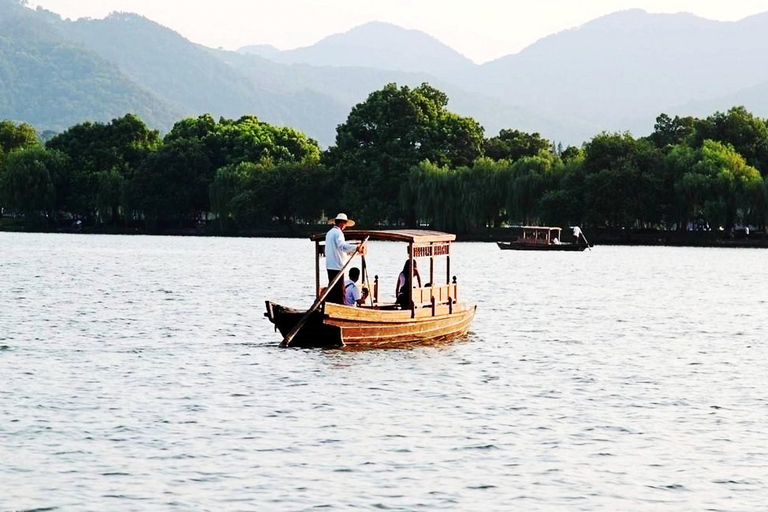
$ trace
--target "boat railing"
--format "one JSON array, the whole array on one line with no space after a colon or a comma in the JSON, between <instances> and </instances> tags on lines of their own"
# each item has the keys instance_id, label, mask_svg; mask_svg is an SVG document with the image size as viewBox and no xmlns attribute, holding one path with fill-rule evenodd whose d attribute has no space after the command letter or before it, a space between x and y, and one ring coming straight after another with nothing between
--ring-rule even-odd
<instances>
[{"instance_id":1,"label":"boat railing","mask_svg":"<svg viewBox=\"0 0 768 512\"><path fill-rule=\"evenodd\" d=\"M432 307L433 305L450 304L456 303L458 299L458 287L456 283L451 284L416 288L413 291L413 302L416 307Z\"/></svg>"}]
</instances>

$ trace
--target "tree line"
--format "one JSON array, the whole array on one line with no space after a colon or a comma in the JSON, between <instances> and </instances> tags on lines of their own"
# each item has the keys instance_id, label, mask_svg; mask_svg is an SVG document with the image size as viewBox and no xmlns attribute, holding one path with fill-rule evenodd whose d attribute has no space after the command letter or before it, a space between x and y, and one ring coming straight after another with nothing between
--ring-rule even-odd
<instances>
[{"instance_id":1,"label":"tree line","mask_svg":"<svg viewBox=\"0 0 768 512\"><path fill-rule=\"evenodd\" d=\"M0 121L0 207L5 215L19 215L26 230L56 230L78 221L85 226L127 228L156 232L205 224L207 233L248 234L269 227L290 228L298 224L315 224L340 210L354 215L363 226L424 226L460 233L518 224L580 225L596 228L659 229L685 231L752 225L764 230L768 211L768 123L739 106L704 118L659 116L650 136L637 138L628 133L600 133L579 147L563 147L536 134L509 129L487 139L477 121L448 111L448 96L427 84L412 88L389 84L352 108L345 122L338 126L334 145L323 151L315 141L295 129L271 125L251 116L217 121L208 115L180 120L163 137L132 113L106 123L85 122L42 140L29 124Z\"/></svg>"}]
</instances>

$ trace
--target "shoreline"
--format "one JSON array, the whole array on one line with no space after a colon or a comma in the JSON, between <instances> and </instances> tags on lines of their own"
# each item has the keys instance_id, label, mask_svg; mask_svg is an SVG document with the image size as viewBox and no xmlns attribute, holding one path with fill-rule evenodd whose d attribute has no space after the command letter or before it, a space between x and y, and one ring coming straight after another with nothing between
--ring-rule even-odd
<instances>
[{"instance_id":1,"label":"shoreline","mask_svg":"<svg viewBox=\"0 0 768 512\"><path fill-rule=\"evenodd\" d=\"M741 248L768 248L768 237L762 232L751 234L748 238L743 235L735 239L713 238L711 232L695 232L683 233L659 231L650 233L646 231L639 233L623 231L617 232L592 233L588 239L593 246L655 246L688 247ZM205 229L181 228L151 231L134 228L95 228L44 230L27 230L17 226L0 226L0 232L19 233L91 234L97 235L158 236L250 238L307 238L328 228L323 225L288 228L254 230L242 233L227 233L211 232ZM508 228L495 228L485 232L457 234L456 242L483 242L492 243L514 239ZM392 229L406 229L393 227Z\"/></svg>"}]
</instances>

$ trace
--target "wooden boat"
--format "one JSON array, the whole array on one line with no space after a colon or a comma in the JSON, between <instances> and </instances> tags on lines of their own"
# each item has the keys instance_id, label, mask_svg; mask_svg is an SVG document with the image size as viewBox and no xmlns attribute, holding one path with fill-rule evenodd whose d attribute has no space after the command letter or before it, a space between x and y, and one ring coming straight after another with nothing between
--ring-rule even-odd
<instances>
[{"instance_id":1,"label":"wooden boat","mask_svg":"<svg viewBox=\"0 0 768 512\"><path fill-rule=\"evenodd\" d=\"M380 346L447 340L467 333L476 309L475 305L460 302L457 279L450 275L451 242L455 240L454 234L422 230L347 230L344 237L349 241L360 240L404 242L408 244L408 256L412 270L414 259L429 259L429 266L421 265L422 269L429 269L428 284L410 289L406 307L393 303L380 303L378 276L375 277L370 302L362 306L350 306L325 302L309 315L305 323L289 341L290 346L305 347ZM265 315L285 339L305 316L308 310L292 309L267 300ZM316 298L320 298L324 290L321 285L321 261L324 257L325 233L310 237L315 243L315 266ZM435 273L435 258L446 258L446 270L444 283Z\"/></svg>"},{"instance_id":2,"label":"wooden boat","mask_svg":"<svg viewBox=\"0 0 768 512\"><path fill-rule=\"evenodd\" d=\"M562 242L561 235L562 229L558 227L536 226L523 226L521 235L515 241L498 241L497 244L500 249L507 250L550 251L583 251L588 247L588 243L572 243Z\"/></svg>"}]
</instances>

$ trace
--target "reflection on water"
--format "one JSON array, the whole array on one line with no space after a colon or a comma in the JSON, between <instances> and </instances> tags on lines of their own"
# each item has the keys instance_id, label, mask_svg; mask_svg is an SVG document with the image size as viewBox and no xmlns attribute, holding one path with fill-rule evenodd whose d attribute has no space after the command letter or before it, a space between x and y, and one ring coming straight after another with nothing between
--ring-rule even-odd
<instances>
[{"instance_id":1,"label":"reflection on water","mask_svg":"<svg viewBox=\"0 0 768 512\"><path fill-rule=\"evenodd\" d=\"M768 478L763 367L767 355L763 335L768 313L768 275L764 251L684 248L596 247L592 252L539 254L500 251L494 244L456 244L452 265L465 299L479 304L471 334L460 342L389 350L279 350L280 337L263 316L265 299L305 308L313 301L314 251L307 240L288 240L0 234L0 510L309 510L314 508L409 510L761 510ZM374 244L367 259L370 272L393 284L402 263L402 245Z\"/></svg>"}]
</instances>

